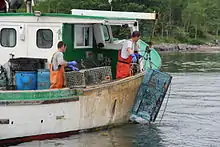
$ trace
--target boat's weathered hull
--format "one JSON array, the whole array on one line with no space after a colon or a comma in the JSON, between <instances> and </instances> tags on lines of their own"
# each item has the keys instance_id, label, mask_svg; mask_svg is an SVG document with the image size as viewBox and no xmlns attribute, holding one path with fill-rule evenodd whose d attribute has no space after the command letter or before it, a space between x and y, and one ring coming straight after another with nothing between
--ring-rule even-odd
<instances>
[{"instance_id":1,"label":"boat's weathered hull","mask_svg":"<svg viewBox=\"0 0 220 147\"><path fill-rule=\"evenodd\" d=\"M48 138L49 136L53 137L57 136L55 134L62 133L67 134L80 131L81 130L89 129L123 123L128 121L129 116L135 97L137 90L141 83L143 78L143 74L138 74L138 75L109 83L90 87L83 89L81 95L76 94L65 98L64 94L62 98L57 97L57 99L53 98L44 99L33 97L37 99L30 99L26 98L26 100L13 100L13 98L8 100L0 99L0 142L6 139L10 139L20 137L29 137L29 141L31 137L35 136L36 139L43 139L42 137ZM66 92L70 95L70 89L67 89ZM65 90L60 92L63 93L66 91Z\"/></svg>"}]
</instances>

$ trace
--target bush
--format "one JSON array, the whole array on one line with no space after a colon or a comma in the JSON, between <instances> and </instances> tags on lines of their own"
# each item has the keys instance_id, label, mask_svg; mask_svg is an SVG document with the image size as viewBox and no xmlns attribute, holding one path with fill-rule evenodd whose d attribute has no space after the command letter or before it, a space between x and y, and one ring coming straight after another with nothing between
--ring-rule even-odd
<instances>
[{"instance_id":1,"label":"bush","mask_svg":"<svg viewBox=\"0 0 220 147\"><path fill-rule=\"evenodd\" d=\"M177 27L173 29L173 34L174 38L181 42L185 42L184 43L188 42L189 34L185 32L183 28Z\"/></svg>"},{"instance_id":2,"label":"bush","mask_svg":"<svg viewBox=\"0 0 220 147\"><path fill-rule=\"evenodd\" d=\"M188 44L197 45L205 44L206 43L199 39L188 39L188 43L187 41Z\"/></svg>"}]
</instances>

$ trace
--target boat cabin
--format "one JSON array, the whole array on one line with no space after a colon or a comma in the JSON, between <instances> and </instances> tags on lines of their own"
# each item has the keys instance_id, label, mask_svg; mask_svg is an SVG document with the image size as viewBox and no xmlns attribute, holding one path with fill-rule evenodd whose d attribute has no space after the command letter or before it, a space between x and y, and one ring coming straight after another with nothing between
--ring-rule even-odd
<instances>
[{"instance_id":1,"label":"boat cabin","mask_svg":"<svg viewBox=\"0 0 220 147\"><path fill-rule=\"evenodd\" d=\"M156 13L140 13L128 12L106 11L85 10L73 9L71 14L41 14L38 10L33 13L0 13L0 52L1 56L0 61L0 65L8 65L8 61L12 58L43 58L47 59L47 64L50 63L52 55L57 49L57 43L61 40L67 44L67 49L64 55L65 60L70 61L74 60L78 62L81 69L105 66L111 66L112 77L115 79L117 58L118 51L121 47L124 40L117 40L112 32L112 26L116 26L127 27L131 33L135 30L139 30L138 19L152 20L156 19ZM139 39L140 53L145 56L145 49L148 45L141 40ZM160 65L161 61L159 55L155 52L151 58L157 58L157 65ZM145 68L148 68L149 64L151 64L144 60ZM154 68L158 68L155 64Z\"/></svg>"}]
</instances>

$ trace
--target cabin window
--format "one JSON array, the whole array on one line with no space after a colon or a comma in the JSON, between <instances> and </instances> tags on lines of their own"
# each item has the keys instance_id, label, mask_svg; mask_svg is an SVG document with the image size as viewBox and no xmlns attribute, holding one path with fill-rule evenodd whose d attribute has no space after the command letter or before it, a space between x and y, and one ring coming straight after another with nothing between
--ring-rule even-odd
<instances>
[{"instance_id":1,"label":"cabin window","mask_svg":"<svg viewBox=\"0 0 220 147\"><path fill-rule=\"evenodd\" d=\"M47 49L51 48L53 45L53 32L49 29L39 29L37 32L36 43L38 48L42 48Z\"/></svg>"},{"instance_id":2,"label":"cabin window","mask_svg":"<svg viewBox=\"0 0 220 147\"><path fill-rule=\"evenodd\" d=\"M16 45L16 30L12 28L3 28L2 30L1 28L0 37L1 46L6 47L15 47Z\"/></svg>"},{"instance_id":3,"label":"cabin window","mask_svg":"<svg viewBox=\"0 0 220 147\"><path fill-rule=\"evenodd\" d=\"M113 38L114 40L118 40L127 39L131 37L131 28L129 27L116 25L112 25L111 28L113 35L114 33Z\"/></svg>"},{"instance_id":4,"label":"cabin window","mask_svg":"<svg viewBox=\"0 0 220 147\"><path fill-rule=\"evenodd\" d=\"M103 29L105 41L109 41L110 38L109 31L106 25L103 25Z\"/></svg>"},{"instance_id":5,"label":"cabin window","mask_svg":"<svg viewBox=\"0 0 220 147\"><path fill-rule=\"evenodd\" d=\"M75 25L75 32L74 39L75 37L75 42L74 44L75 48L92 48L93 40L93 30L92 26L88 25Z\"/></svg>"}]
</instances>

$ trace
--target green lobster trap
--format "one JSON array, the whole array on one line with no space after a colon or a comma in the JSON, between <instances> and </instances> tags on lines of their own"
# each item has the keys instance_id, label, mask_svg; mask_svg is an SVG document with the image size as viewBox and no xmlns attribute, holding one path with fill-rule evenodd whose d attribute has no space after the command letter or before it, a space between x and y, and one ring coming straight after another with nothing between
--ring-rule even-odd
<instances>
[{"instance_id":1,"label":"green lobster trap","mask_svg":"<svg viewBox=\"0 0 220 147\"><path fill-rule=\"evenodd\" d=\"M132 115L130 116L130 120L135 122L142 123L154 122L156 119L164 99L167 91L170 85L172 78L168 73L161 72L157 70L149 69L148 69L145 74L144 79L139 88L136 97L134 105L132 111Z\"/></svg>"}]
</instances>

